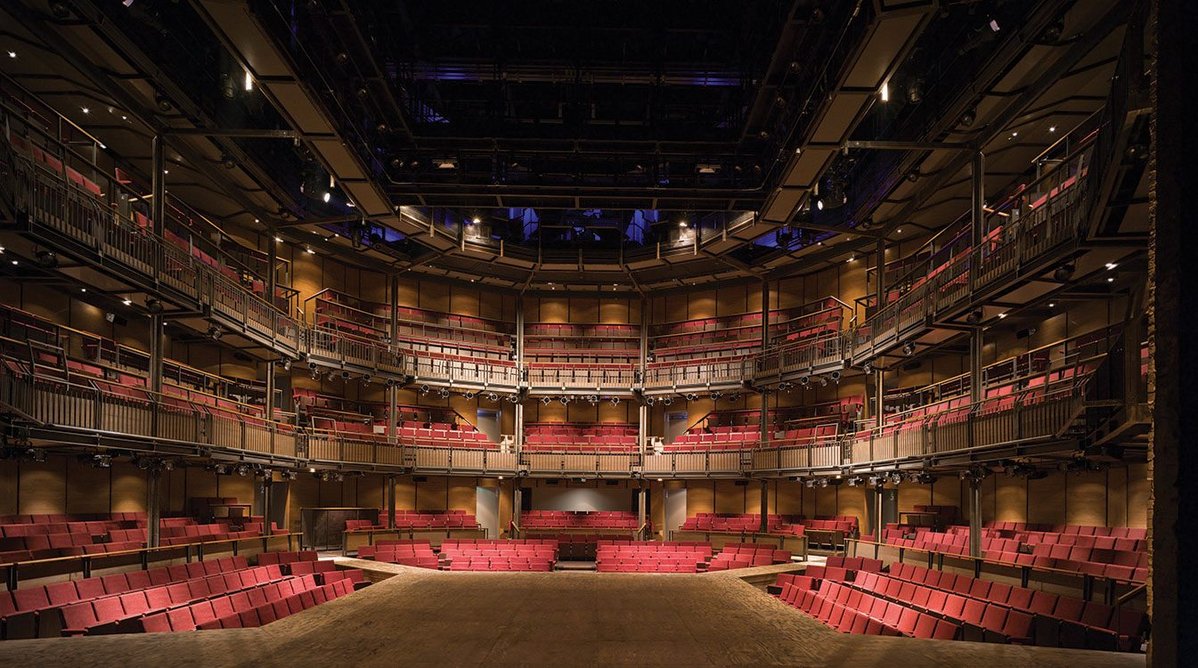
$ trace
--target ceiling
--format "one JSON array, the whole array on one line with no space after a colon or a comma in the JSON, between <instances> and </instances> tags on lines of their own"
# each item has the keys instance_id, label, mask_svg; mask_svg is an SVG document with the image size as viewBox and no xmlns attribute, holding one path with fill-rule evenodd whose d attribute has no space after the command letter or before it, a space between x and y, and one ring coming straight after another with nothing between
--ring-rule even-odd
<instances>
[{"instance_id":1,"label":"ceiling","mask_svg":"<svg viewBox=\"0 0 1198 668\"><path fill-rule=\"evenodd\" d=\"M729 3L714 1L639 3L210 0L133 2L15 0L0 7L0 57L0 72L59 109L141 173L148 173L152 136L167 137L170 192L206 213L232 237L260 245L273 234L313 251L388 272L410 272L522 290L577 289L647 294L675 287L778 278L816 271L886 243L926 238L969 210L971 148L986 153L985 193L990 201L1010 192L1031 173L1036 156L1103 105L1119 50L1125 3L1028 0ZM845 149L852 141L885 141L926 146L901 150Z\"/></svg>"}]
</instances>

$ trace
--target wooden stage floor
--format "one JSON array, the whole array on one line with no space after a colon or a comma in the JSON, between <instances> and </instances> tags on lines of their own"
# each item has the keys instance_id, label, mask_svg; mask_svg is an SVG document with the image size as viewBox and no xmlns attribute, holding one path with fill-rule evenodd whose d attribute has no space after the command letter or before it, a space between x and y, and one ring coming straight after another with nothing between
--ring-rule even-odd
<instances>
[{"instance_id":1,"label":"wooden stage floor","mask_svg":"<svg viewBox=\"0 0 1198 668\"><path fill-rule=\"evenodd\" d=\"M0 642L0 666L204 666L310 666L359 668L363 666L552 664L564 666L625 664L694 665L847 665L926 668L932 666L1143 667L1144 656L985 644L842 635L830 630L729 573L694 575L563 573L452 573L393 567L400 573L354 594L257 629L149 635Z\"/></svg>"}]
</instances>

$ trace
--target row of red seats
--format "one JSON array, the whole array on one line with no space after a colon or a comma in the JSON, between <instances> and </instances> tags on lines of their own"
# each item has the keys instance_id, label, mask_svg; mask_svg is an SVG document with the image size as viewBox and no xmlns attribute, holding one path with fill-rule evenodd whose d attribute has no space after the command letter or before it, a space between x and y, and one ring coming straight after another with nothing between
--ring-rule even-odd
<instances>
[{"instance_id":1,"label":"row of red seats","mask_svg":"<svg viewBox=\"0 0 1198 668\"><path fill-rule=\"evenodd\" d=\"M804 588L794 583L785 583L779 596L780 600L800 610L839 632L866 635L904 636L928 639L954 640L960 636L960 626L949 619L917 611L912 608L858 591L831 580L825 580L810 588Z\"/></svg>"},{"instance_id":2,"label":"row of red seats","mask_svg":"<svg viewBox=\"0 0 1198 668\"><path fill-rule=\"evenodd\" d=\"M88 514L34 514L0 515L0 525L21 524L44 524L99 521L104 522L128 522L139 521L144 522L147 518L147 512L116 512L114 513Z\"/></svg>"},{"instance_id":3,"label":"row of red seats","mask_svg":"<svg viewBox=\"0 0 1198 668\"><path fill-rule=\"evenodd\" d=\"M574 511L530 510L521 514L521 524L524 529L626 529L633 530L638 527L637 515L629 511Z\"/></svg>"},{"instance_id":4,"label":"row of red seats","mask_svg":"<svg viewBox=\"0 0 1198 668\"><path fill-rule=\"evenodd\" d=\"M1115 609L1104 604L957 574L906 564L894 564L889 576L870 574L858 576L856 584L920 607L928 606L941 609L966 623L966 639L992 638L997 635L1024 642L1034 642L1038 645L1129 651L1138 651L1148 626L1144 613L1128 608Z\"/></svg>"},{"instance_id":5,"label":"row of red seats","mask_svg":"<svg viewBox=\"0 0 1198 668\"><path fill-rule=\"evenodd\" d=\"M25 586L11 592L0 592L0 638L27 638L57 636L60 628L58 616L46 612L67 605L154 586L165 586L173 583L248 568L245 557L226 557L124 573L119 573L54 583L42 586Z\"/></svg>"},{"instance_id":6,"label":"row of red seats","mask_svg":"<svg viewBox=\"0 0 1198 668\"><path fill-rule=\"evenodd\" d=\"M1128 538L1143 540L1147 539L1147 529L1132 527L1113 527L1089 525L1079 525L1059 524L1055 525L1008 521L989 521L984 524L984 528L1001 531L1050 533L1067 535L1094 536L1109 536L1117 538Z\"/></svg>"},{"instance_id":7,"label":"row of red seats","mask_svg":"<svg viewBox=\"0 0 1198 668\"><path fill-rule=\"evenodd\" d=\"M1130 582L1145 582L1147 577L1148 557L1146 552L1126 551L1066 545L1039 544L1031 547L1030 551L1008 544L1009 539L983 539L983 559L997 562L1046 569L1060 570ZM936 553L963 555L969 554L968 534L919 531L913 537L899 530L883 530L884 543Z\"/></svg>"},{"instance_id":8,"label":"row of red seats","mask_svg":"<svg viewBox=\"0 0 1198 668\"><path fill-rule=\"evenodd\" d=\"M142 632L157 632L258 627L352 593L355 588L348 579L320 585L308 576L291 579L245 592L198 602L186 607L143 618ZM254 595L254 591L262 591L262 602Z\"/></svg>"},{"instance_id":9,"label":"row of red seats","mask_svg":"<svg viewBox=\"0 0 1198 668\"><path fill-rule=\"evenodd\" d=\"M790 551L784 550L779 550L769 546L761 546L753 544L728 544L709 561L707 571L714 571L729 570L757 566L790 563L792 555Z\"/></svg>"},{"instance_id":10,"label":"row of red seats","mask_svg":"<svg viewBox=\"0 0 1198 668\"><path fill-rule=\"evenodd\" d=\"M598 547L596 558L596 567L598 572L623 572L694 573L706 568L706 563L712 554L711 544L686 542L657 543L653 542L635 542L630 544L603 544Z\"/></svg>"},{"instance_id":11,"label":"row of red seats","mask_svg":"<svg viewBox=\"0 0 1198 668\"><path fill-rule=\"evenodd\" d=\"M357 552L358 558L371 559L385 563L392 563L423 568L436 569L441 565L428 540L398 539L400 540L379 541L374 545L360 546Z\"/></svg>"},{"instance_id":12,"label":"row of red seats","mask_svg":"<svg viewBox=\"0 0 1198 668\"><path fill-rule=\"evenodd\" d=\"M491 571L500 572L507 571L530 572L548 572L553 570L555 560L548 558L526 557L528 558L510 557L489 558L476 556L467 558L453 558L445 569L452 571Z\"/></svg>"},{"instance_id":13,"label":"row of red seats","mask_svg":"<svg viewBox=\"0 0 1198 668\"><path fill-rule=\"evenodd\" d=\"M201 600L243 591L249 591L287 578L277 565L252 567L225 573L195 578L167 585L133 590L119 595L103 597L59 608L62 634L69 636L139 632L144 617L190 605Z\"/></svg>"}]
</instances>

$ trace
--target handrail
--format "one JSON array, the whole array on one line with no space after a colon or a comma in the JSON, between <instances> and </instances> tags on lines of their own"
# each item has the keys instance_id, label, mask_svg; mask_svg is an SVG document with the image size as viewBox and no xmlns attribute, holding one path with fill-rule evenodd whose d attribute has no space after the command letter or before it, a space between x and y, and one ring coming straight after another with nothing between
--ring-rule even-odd
<instances>
[{"instance_id":1,"label":"handrail","mask_svg":"<svg viewBox=\"0 0 1198 668\"><path fill-rule=\"evenodd\" d=\"M32 568L58 570L53 567L79 562L79 566L65 571L72 573L78 571L85 577L89 577L95 562L138 556L144 567L156 559L154 555L163 554L162 560L177 558L177 552L184 551L189 562L193 552L202 560L205 546L231 545L235 555L241 543L255 541L265 542L274 539L287 538L289 549L295 536L302 540L302 533L264 533L260 535L165 545L91 554L85 554L7 562L0 563L0 571L6 571L6 584L9 591L18 588L20 571Z\"/></svg>"},{"instance_id":2,"label":"handrail","mask_svg":"<svg viewBox=\"0 0 1198 668\"><path fill-rule=\"evenodd\" d=\"M1114 604L1114 607L1118 608L1135 598L1147 592L1147 583L1142 583L1137 585L1117 598Z\"/></svg>"}]
</instances>

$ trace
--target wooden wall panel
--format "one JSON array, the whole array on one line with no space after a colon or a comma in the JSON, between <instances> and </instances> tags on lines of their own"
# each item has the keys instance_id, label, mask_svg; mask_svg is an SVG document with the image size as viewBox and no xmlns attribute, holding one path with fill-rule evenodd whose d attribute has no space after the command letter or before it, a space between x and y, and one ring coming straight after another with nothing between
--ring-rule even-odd
<instances>
[{"instance_id":1,"label":"wooden wall panel","mask_svg":"<svg viewBox=\"0 0 1198 668\"><path fill-rule=\"evenodd\" d=\"M1148 518L1147 513L1149 491L1147 467L1147 463L1136 463L1128 466L1127 505L1126 526L1141 528L1146 527Z\"/></svg>"},{"instance_id":2,"label":"wooden wall panel","mask_svg":"<svg viewBox=\"0 0 1198 668\"><path fill-rule=\"evenodd\" d=\"M687 493L687 513L688 517L703 513L715 512L714 485L713 481L688 481L686 485Z\"/></svg>"},{"instance_id":3,"label":"wooden wall panel","mask_svg":"<svg viewBox=\"0 0 1198 668\"><path fill-rule=\"evenodd\" d=\"M745 487L734 485L735 481L727 480L716 480L714 487L714 513L743 513L745 506Z\"/></svg>"},{"instance_id":4,"label":"wooden wall panel","mask_svg":"<svg viewBox=\"0 0 1198 668\"><path fill-rule=\"evenodd\" d=\"M147 473L130 464L118 463L113 466L111 470L110 512L143 512L147 510L148 496L148 484ZM163 487L166 483L166 477L163 473L159 485L159 495L160 501L164 502L166 497Z\"/></svg>"},{"instance_id":5,"label":"wooden wall panel","mask_svg":"<svg viewBox=\"0 0 1198 668\"><path fill-rule=\"evenodd\" d=\"M1066 522L1066 489L1075 483L1071 476L1067 480L1061 476L1050 476L1041 480L1026 480L1026 496L1028 500L1026 521L1033 523L1060 524Z\"/></svg>"},{"instance_id":6,"label":"wooden wall panel","mask_svg":"<svg viewBox=\"0 0 1198 668\"><path fill-rule=\"evenodd\" d=\"M355 506L370 507L385 508L384 491L386 484L385 476L367 476L355 479L356 488L355 493Z\"/></svg>"},{"instance_id":7,"label":"wooden wall panel","mask_svg":"<svg viewBox=\"0 0 1198 668\"><path fill-rule=\"evenodd\" d=\"M396 478L396 486L395 490L397 510L412 510L416 509L416 486L411 476L401 476Z\"/></svg>"},{"instance_id":8,"label":"wooden wall panel","mask_svg":"<svg viewBox=\"0 0 1198 668\"><path fill-rule=\"evenodd\" d=\"M858 518L858 526L867 527L866 496L864 487L850 487L846 485L840 485L837 489L836 500L838 506L834 515L854 517ZM899 496L900 504L903 496L901 491Z\"/></svg>"},{"instance_id":9,"label":"wooden wall panel","mask_svg":"<svg viewBox=\"0 0 1198 668\"><path fill-rule=\"evenodd\" d=\"M477 509L476 481L472 478L450 478L448 492L448 510L464 510L470 514L474 514Z\"/></svg>"},{"instance_id":10,"label":"wooden wall panel","mask_svg":"<svg viewBox=\"0 0 1198 668\"><path fill-rule=\"evenodd\" d=\"M424 482L416 483L416 510L427 511L445 510L447 505L447 478L428 476Z\"/></svg>"},{"instance_id":11,"label":"wooden wall panel","mask_svg":"<svg viewBox=\"0 0 1198 668\"><path fill-rule=\"evenodd\" d=\"M255 479L251 476L242 477L234 475L228 476L219 476L217 482L217 493L213 496L228 497L233 497L237 498L239 503L252 503L254 498Z\"/></svg>"},{"instance_id":12,"label":"wooden wall panel","mask_svg":"<svg viewBox=\"0 0 1198 668\"><path fill-rule=\"evenodd\" d=\"M19 468L19 486L20 495L17 513L24 514L65 513L66 499L66 465L63 459L53 458L43 463L22 462Z\"/></svg>"},{"instance_id":13,"label":"wooden wall panel","mask_svg":"<svg viewBox=\"0 0 1198 668\"><path fill-rule=\"evenodd\" d=\"M982 481L979 494L980 498L981 512L983 523L990 521L996 521L1000 519L998 512L998 495L996 478L992 476ZM970 497L969 491L962 482L961 490L962 500L961 509L964 517L968 517L969 510L968 506Z\"/></svg>"},{"instance_id":14,"label":"wooden wall panel","mask_svg":"<svg viewBox=\"0 0 1198 668\"><path fill-rule=\"evenodd\" d=\"M575 323L594 323L599 322L599 300L595 298L571 298L569 301L569 321Z\"/></svg>"},{"instance_id":15,"label":"wooden wall panel","mask_svg":"<svg viewBox=\"0 0 1198 668\"><path fill-rule=\"evenodd\" d=\"M790 515L799 515L803 513L802 504L802 484L788 479L774 480L774 506L777 514Z\"/></svg>"},{"instance_id":16,"label":"wooden wall panel","mask_svg":"<svg viewBox=\"0 0 1198 668\"><path fill-rule=\"evenodd\" d=\"M1065 523L1072 524L1107 526L1107 479L1109 471L1090 471L1067 477ZM1039 503L1034 496L1032 500L1033 506Z\"/></svg>"},{"instance_id":17,"label":"wooden wall panel","mask_svg":"<svg viewBox=\"0 0 1198 668\"><path fill-rule=\"evenodd\" d=\"M962 498L962 483L958 477L945 475L939 477L932 486L931 495L933 505L956 506L959 510L958 517L964 521L967 517Z\"/></svg>"},{"instance_id":18,"label":"wooden wall panel","mask_svg":"<svg viewBox=\"0 0 1198 668\"><path fill-rule=\"evenodd\" d=\"M830 486L825 488L818 487L814 489L814 512L809 512L808 517L827 517L837 515L838 508L837 497L838 487L834 486Z\"/></svg>"},{"instance_id":19,"label":"wooden wall panel","mask_svg":"<svg viewBox=\"0 0 1198 668\"><path fill-rule=\"evenodd\" d=\"M476 316L480 315L479 294L477 290L469 289L455 286L450 289L450 312L454 314Z\"/></svg>"},{"instance_id":20,"label":"wooden wall panel","mask_svg":"<svg viewBox=\"0 0 1198 668\"><path fill-rule=\"evenodd\" d=\"M999 521L1028 521L1027 516L1028 503L1026 482L1021 479L1014 479L1003 476L992 476L996 489L996 514L994 520Z\"/></svg>"},{"instance_id":21,"label":"wooden wall panel","mask_svg":"<svg viewBox=\"0 0 1198 668\"><path fill-rule=\"evenodd\" d=\"M541 298L537 301L537 317L529 322L564 323L570 322L569 299L565 297L559 298Z\"/></svg>"},{"instance_id":22,"label":"wooden wall panel","mask_svg":"<svg viewBox=\"0 0 1198 668\"><path fill-rule=\"evenodd\" d=\"M913 511L917 505L931 505L932 501L932 489L930 485L904 483L898 487L898 507L900 512L907 511Z\"/></svg>"},{"instance_id":23,"label":"wooden wall panel","mask_svg":"<svg viewBox=\"0 0 1198 668\"><path fill-rule=\"evenodd\" d=\"M395 297L398 306L415 307L419 307L420 281L404 280L400 279L398 286L398 291Z\"/></svg>"},{"instance_id":24,"label":"wooden wall panel","mask_svg":"<svg viewBox=\"0 0 1198 668\"><path fill-rule=\"evenodd\" d=\"M716 294L714 290L703 290L687 294L687 312L686 319L710 318L716 316Z\"/></svg>"},{"instance_id":25,"label":"wooden wall panel","mask_svg":"<svg viewBox=\"0 0 1198 668\"><path fill-rule=\"evenodd\" d=\"M606 298L599 301L598 322L606 324L639 324L639 319L634 320L631 316L630 300L626 299L620 299Z\"/></svg>"},{"instance_id":26,"label":"wooden wall panel","mask_svg":"<svg viewBox=\"0 0 1198 668\"><path fill-rule=\"evenodd\" d=\"M12 460L0 460L0 515L13 515L18 514L19 497L18 492L19 482L19 464Z\"/></svg>"},{"instance_id":27,"label":"wooden wall panel","mask_svg":"<svg viewBox=\"0 0 1198 668\"><path fill-rule=\"evenodd\" d=\"M422 280L420 284L419 303L420 308L444 312L450 311L450 290L449 285L429 280Z\"/></svg>"},{"instance_id":28,"label":"wooden wall panel","mask_svg":"<svg viewBox=\"0 0 1198 668\"><path fill-rule=\"evenodd\" d=\"M320 507L319 481L309 475L302 475L289 483L287 523L292 532L297 532L301 530L301 510L305 508Z\"/></svg>"},{"instance_id":29,"label":"wooden wall panel","mask_svg":"<svg viewBox=\"0 0 1198 668\"><path fill-rule=\"evenodd\" d=\"M110 474L111 469L103 469L80 463L68 458L65 462L66 479L64 487L66 496L64 512L71 514L109 513L111 484Z\"/></svg>"}]
</instances>

